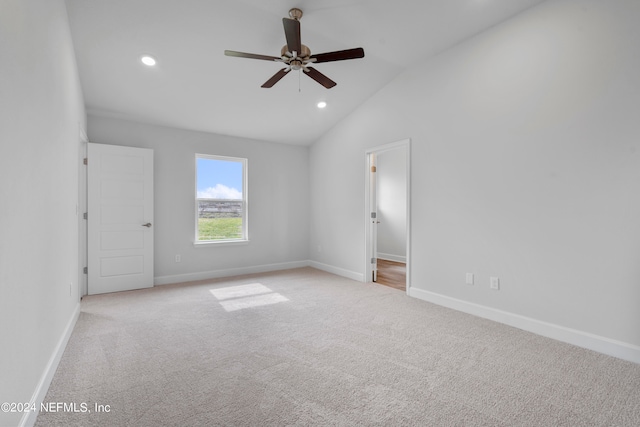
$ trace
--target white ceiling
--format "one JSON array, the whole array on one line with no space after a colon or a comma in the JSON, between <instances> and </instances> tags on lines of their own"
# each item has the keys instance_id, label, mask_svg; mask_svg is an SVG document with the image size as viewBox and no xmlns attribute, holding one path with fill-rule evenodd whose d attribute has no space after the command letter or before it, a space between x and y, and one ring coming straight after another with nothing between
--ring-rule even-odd
<instances>
[{"instance_id":1,"label":"white ceiling","mask_svg":"<svg viewBox=\"0 0 640 427\"><path fill-rule=\"evenodd\" d=\"M300 145L309 145L401 72L413 64L452 46L542 1L534 0L67 0L68 13L87 110L91 113L180 128ZM224 49L277 56L285 42L282 20L293 6L302 9L301 40L314 54L359 47L365 48L365 58L320 64L313 66L336 82L337 86L328 90L306 76L291 72L269 90L259 87L283 66L277 63L224 56ZM138 59L147 52L159 60L155 68L144 67ZM316 103L322 99L329 104L324 110L316 109Z\"/></svg>"}]
</instances>

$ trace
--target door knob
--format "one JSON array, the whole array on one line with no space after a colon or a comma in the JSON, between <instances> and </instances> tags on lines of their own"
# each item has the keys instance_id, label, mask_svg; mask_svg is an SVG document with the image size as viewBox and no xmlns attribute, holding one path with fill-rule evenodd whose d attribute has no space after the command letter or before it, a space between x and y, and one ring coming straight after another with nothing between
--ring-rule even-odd
<instances>
[{"instance_id":1,"label":"door knob","mask_svg":"<svg viewBox=\"0 0 640 427\"><path fill-rule=\"evenodd\" d=\"M150 223L145 223L147 224L142 224L142 226L149 228L153 225Z\"/></svg>"}]
</instances>

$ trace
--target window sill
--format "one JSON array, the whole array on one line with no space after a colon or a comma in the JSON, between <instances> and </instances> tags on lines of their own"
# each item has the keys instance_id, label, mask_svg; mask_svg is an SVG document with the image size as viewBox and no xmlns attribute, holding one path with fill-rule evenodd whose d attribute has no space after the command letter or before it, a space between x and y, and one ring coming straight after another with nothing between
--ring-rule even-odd
<instances>
[{"instance_id":1,"label":"window sill","mask_svg":"<svg viewBox=\"0 0 640 427\"><path fill-rule=\"evenodd\" d=\"M250 242L248 241L250 240L245 239L241 240L229 240L207 241L198 241L194 242L194 247L198 248L199 247L227 246L246 245Z\"/></svg>"}]
</instances>

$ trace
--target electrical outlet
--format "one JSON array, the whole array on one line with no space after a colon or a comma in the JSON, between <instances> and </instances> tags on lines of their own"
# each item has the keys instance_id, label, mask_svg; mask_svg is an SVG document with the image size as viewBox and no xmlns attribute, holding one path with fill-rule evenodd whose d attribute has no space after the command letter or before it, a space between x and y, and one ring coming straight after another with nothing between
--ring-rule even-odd
<instances>
[{"instance_id":1,"label":"electrical outlet","mask_svg":"<svg viewBox=\"0 0 640 427\"><path fill-rule=\"evenodd\" d=\"M466 273L466 282L464 282L468 285L473 285L474 283L474 277L473 273Z\"/></svg>"},{"instance_id":2,"label":"electrical outlet","mask_svg":"<svg viewBox=\"0 0 640 427\"><path fill-rule=\"evenodd\" d=\"M500 288L499 278L497 277L491 277L490 280L490 288L493 290L499 290Z\"/></svg>"},{"instance_id":3,"label":"electrical outlet","mask_svg":"<svg viewBox=\"0 0 640 427\"><path fill-rule=\"evenodd\" d=\"M175 257L175 262L177 263L181 262L181 256L180 254L176 254Z\"/></svg>"}]
</instances>

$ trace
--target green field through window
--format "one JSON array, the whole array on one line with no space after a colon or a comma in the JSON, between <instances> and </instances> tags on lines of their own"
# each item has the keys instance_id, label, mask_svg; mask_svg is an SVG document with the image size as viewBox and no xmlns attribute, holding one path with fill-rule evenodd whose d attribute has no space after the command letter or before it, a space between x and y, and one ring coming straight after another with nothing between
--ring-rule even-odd
<instances>
[{"instance_id":1,"label":"green field through window","mask_svg":"<svg viewBox=\"0 0 640 427\"><path fill-rule=\"evenodd\" d=\"M198 241L215 240L239 239L242 238L242 218L198 218Z\"/></svg>"}]
</instances>

